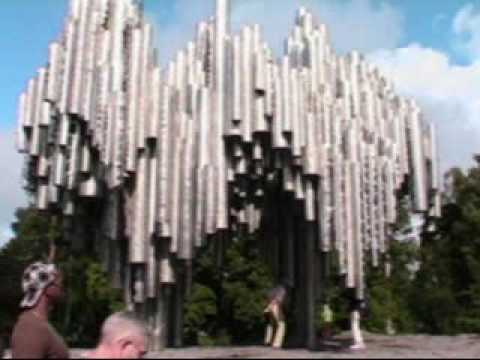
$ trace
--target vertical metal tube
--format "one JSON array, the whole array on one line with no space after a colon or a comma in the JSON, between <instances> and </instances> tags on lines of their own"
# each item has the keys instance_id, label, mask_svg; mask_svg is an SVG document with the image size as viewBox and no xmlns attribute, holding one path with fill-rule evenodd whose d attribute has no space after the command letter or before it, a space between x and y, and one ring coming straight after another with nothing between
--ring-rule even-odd
<instances>
[{"instance_id":1,"label":"vertical metal tube","mask_svg":"<svg viewBox=\"0 0 480 360\"><path fill-rule=\"evenodd\" d=\"M89 20L90 22L89 11L89 6L91 6L92 2L87 0L79 0L79 13L76 42L75 46L76 48L76 52L73 59L72 88L70 112L77 115L82 115L80 111L84 96L84 89L85 63L86 59L85 52L87 43Z\"/></svg>"},{"instance_id":2,"label":"vertical metal tube","mask_svg":"<svg viewBox=\"0 0 480 360\"><path fill-rule=\"evenodd\" d=\"M66 34L66 40L65 57L63 79L63 83L60 100L59 107L59 111L63 114L67 114L70 110L71 96L73 79L74 67L75 63L74 62L76 52L76 48L77 26L75 20L71 19L67 25Z\"/></svg>"},{"instance_id":3,"label":"vertical metal tube","mask_svg":"<svg viewBox=\"0 0 480 360\"><path fill-rule=\"evenodd\" d=\"M290 62L289 57L285 56L282 62L282 96L283 111L282 128L284 133L291 134L292 130L292 109L294 105L292 100L293 98L291 90L291 77Z\"/></svg>"},{"instance_id":4,"label":"vertical metal tube","mask_svg":"<svg viewBox=\"0 0 480 360\"><path fill-rule=\"evenodd\" d=\"M151 106L151 111L147 123L147 139L153 140L157 140L159 135L160 127L162 103L161 94L161 70L158 66L152 70L152 83L151 90L152 92L151 97L152 101Z\"/></svg>"},{"instance_id":5,"label":"vertical metal tube","mask_svg":"<svg viewBox=\"0 0 480 360\"><path fill-rule=\"evenodd\" d=\"M167 85L163 87L162 96L162 114L160 119L159 138L159 194L159 204L158 219L160 226L160 237L170 237L171 233L170 219L169 214L170 208L169 201L169 197L172 191L170 178L172 173L170 163L173 157L172 140L172 128L173 120L171 98L171 87Z\"/></svg>"},{"instance_id":6,"label":"vertical metal tube","mask_svg":"<svg viewBox=\"0 0 480 360\"><path fill-rule=\"evenodd\" d=\"M235 126L242 121L242 80L245 75L242 71L242 58L241 37L237 35L233 39L233 116L232 120Z\"/></svg>"},{"instance_id":7,"label":"vertical metal tube","mask_svg":"<svg viewBox=\"0 0 480 360\"><path fill-rule=\"evenodd\" d=\"M216 226L218 230L224 230L228 228L227 203L227 187L225 151L223 141L223 135L225 134L226 114L226 71L226 50L225 41L230 29L229 6L229 0L217 0L216 29L215 51L216 55L215 70L216 80L215 84L216 94L216 124L218 133L216 134L217 148L217 153L218 189L218 197L216 215Z\"/></svg>"},{"instance_id":8,"label":"vertical metal tube","mask_svg":"<svg viewBox=\"0 0 480 360\"><path fill-rule=\"evenodd\" d=\"M423 212L427 210L427 206L425 172L425 161L424 159L422 142L420 110L414 105L412 105L409 118L410 136L411 137L409 142L410 146L410 153L412 154L413 180L413 192L414 208L416 211Z\"/></svg>"},{"instance_id":9,"label":"vertical metal tube","mask_svg":"<svg viewBox=\"0 0 480 360\"><path fill-rule=\"evenodd\" d=\"M193 237L194 215L194 208L192 200L194 195L194 185L193 172L195 167L194 154L194 139L195 131L193 119L187 118L185 119L186 123L186 128L183 166L182 193L181 201L182 205L181 220L181 232L178 255L179 259L187 260L191 260L193 256L194 241Z\"/></svg>"},{"instance_id":10,"label":"vertical metal tube","mask_svg":"<svg viewBox=\"0 0 480 360\"><path fill-rule=\"evenodd\" d=\"M136 187L134 197L133 227L130 240L129 255L129 260L131 264L142 264L146 262L146 256L147 236L146 232L147 228L148 196L148 155L144 150L138 153L138 169L136 177Z\"/></svg>"},{"instance_id":11,"label":"vertical metal tube","mask_svg":"<svg viewBox=\"0 0 480 360\"><path fill-rule=\"evenodd\" d=\"M284 118L284 102L286 101L283 95L283 86L279 66L273 66L273 76L274 86L272 127L272 145L273 149L284 149L288 147L287 142L282 131L282 127Z\"/></svg>"},{"instance_id":12,"label":"vertical metal tube","mask_svg":"<svg viewBox=\"0 0 480 360\"><path fill-rule=\"evenodd\" d=\"M18 152L22 153L26 152L27 148L27 141L25 132L24 128L26 113L27 107L26 109L27 96L24 91L20 96L18 102L17 119L16 142L16 147Z\"/></svg>"},{"instance_id":13,"label":"vertical metal tube","mask_svg":"<svg viewBox=\"0 0 480 360\"><path fill-rule=\"evenodd\" d=\"M139 124L138 113L139 100L138 96L140 92L139 88L140 84L140 59L142 44L142 30L137 28L132 31L132 47L130 51L130 71L128 95L128 117L127 134L128 138L127 145L127 157L126 170L133 173L136 169L137 132Z\"/></svg>"},{"instance_id":14,"label":"vertical metal tube","mask_svg":"<svg viewBox=\"0 0 480 360\"><path fill-rule=\"evenodd\" d=\"M80 156L80 146L81 132L80 128L78 124L76 124L74 130L72 137L72 143L71 147L68 167L67 178L67 189L71 191L77 186L78 182L78 175Z\"/></svg>"},{"instance_id":15,"label":"vertical metal tube","mask_svg":"<svg viewBox=\"0 0 480 360\"><path fill-rule=\"evenodd\" d=\"M49 50L49 56L48 79L48 83L46 95L47 100L53 103L57 103L59 99L60 91L59 85L60 87L61 72L60 67L63 55L63 49L59 43L54 42L50 45Z\"/></svg>"},{"instance_id":16,"label":"vertical metal tube","mask_svg":"<svg viewBox=\"0 0 480 360\"><path fill-rule=\"evenodd\" d=\"M243 77L242 86L242 124L243 142L252 142L253 102L252 68L252 33L251 28L247 27L242 30L242 79Z\"/></svg>"}]
</instances>

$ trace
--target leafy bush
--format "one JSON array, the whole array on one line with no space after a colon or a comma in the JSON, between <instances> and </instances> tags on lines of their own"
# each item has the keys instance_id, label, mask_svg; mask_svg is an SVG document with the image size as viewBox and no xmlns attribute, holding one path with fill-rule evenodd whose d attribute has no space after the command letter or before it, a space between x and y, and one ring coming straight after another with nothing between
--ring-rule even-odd
<instances>
[{"instance_id":1,"label":"leafy bush","mask_svg":"<svg viewBox=\"0 0 480 360\"><path fill-rule=\"evenodd\" d=\"M201 345L208 346L214 345L214 341L211 336L216 330L215 328L217 312L217 298L215 292L210 288L200 284L195 284L190 297L187 301L185 307L185 335L188 343L197 343Z\"/></svg>"},{"instance_id":2,"label":"leafy bush","mask_svg":"<svg viewBox=\"0 0 480 360\"><path fill-rule=\"evenodd\" d=\"M91 258L85 256L76 258L71 258L61 267L65 269L66 277L66 287L67 295L63 306L59 307L54 315L54 321L62 332L71 346L94 346L98 339L101 325L104 319L110 314L124 309L124 305L122 300L123 294L121 290L113 288L110 284L109 277L100 264Z\"/></svg>"},{"instance_id":3,"label":"leafy bush","mask_svg":"<svg viewBox=\"0 0 480 360\"><path fill-rule=\"evenodd\" d=\"M214 250L211 246L206 248L196 261L193 292L186 304L185 329L187 343L202 345L227 345L231 343L245 343L258 342L263 339L264 323L263 311L265 306L266 296L272 285L271 275L261 257L254 239L245 238L231 244L226 253L224 268L219 269L214 261Z\"/></svg>"},{"instance_id":4,"label":"leafy bush","mask_svg":"<svg viewBox=\"0 0 480 360\"><path fill-rule=\"evenodd\" d=\"M5 247L0 250L0 265L2 269L0 276L0 296L2 300L2 311L0 311L0 332L3 336L8 337L20 311L18 304L22 298L21 285L21 277L26 266L35 261L46 260L49 253L49 246L52 240L57 244L57 254L55 262L64 275L66 295L64 303L57 307L52 315L52 323L66 339L69 345L82 347L93 346L97 340L101 324L110 313L123 308L122 294L120 290L112 288L106 273L92 255L84 253L71 255L70 250L62 240L61 221L54 216L31 209L19 209L16 214L17 220L13 226L16 235Z\"/></svg>"}]
</instances>

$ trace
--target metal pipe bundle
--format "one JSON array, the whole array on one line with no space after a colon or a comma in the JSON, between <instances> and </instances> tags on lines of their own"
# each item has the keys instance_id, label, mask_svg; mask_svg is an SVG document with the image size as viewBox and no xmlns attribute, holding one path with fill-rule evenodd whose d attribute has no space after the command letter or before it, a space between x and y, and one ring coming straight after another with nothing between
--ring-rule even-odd
<instances>
[{"instance_id":1,"label":"metal pipe bundle","mask_svg":"<svg viewBox=\"0 0 480 360\"><path fill-rule=\"evenodd\" d=\"M230 34L229 0L217 0L217 16L198 26L196 38L163 69L159 67L151 26L144 21L140 4L131 0L73 0L64 34L51 45L48 65L40 69L19 99L18 150L27 155L28 179L40 209L59 211L72 219L69 231L73 242L83 243L75 229L89 227L95 242L115 251L103 253L106 269L124 268L119 285L126 289L126 300L151 320L157 348L165 345L166 331L179 326L167 325L166 304L173 301L180 315L184 289L197 250L209 240L222 244L228 231L246 229L257 233L274 210L277 223L290 224L284 235L271 231L265 247L275 249L277 269L302 294L309 314L314 303L314 287L323 285L321 277L312 270L324 256L315 257L309 251L337 256L346 286L355 289L358 300L364 297L365 264L370 257L376 266L387 249L396 215L398 190L408 180L415 212L439 217L438 172L434 126L424 120L416 102L396 96L390 83L356 51L342 57L333 53L325 25L319 23L304 7L298 12L296 24L286 43L285 54L277 60L263 39L260 26L246 27L237 34ZM94 209L92 216L85 216L86 209ZM154 306L144 306L152 298Z\"/></svg>"}]
</instances>

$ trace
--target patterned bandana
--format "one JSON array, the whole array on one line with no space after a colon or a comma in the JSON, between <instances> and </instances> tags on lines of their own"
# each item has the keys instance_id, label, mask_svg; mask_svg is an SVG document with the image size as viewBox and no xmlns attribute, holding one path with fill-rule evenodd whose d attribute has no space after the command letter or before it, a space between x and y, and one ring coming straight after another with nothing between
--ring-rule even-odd
<instances>
[{"instance_id":1,"label":"patterned bandana","mask_svg":"<svg viewBox=\"0 0 480 360\"><path fill-rule=\"evenodd\" d=\"M27 268L24 272L22 280L22 286L24 297L20 305L21 308L30 308L35 306L46 288L53 283L57 275L57 270L54 264L46 264L39 262L37 262L27 267Z\"/></svg>"}]
</instances>

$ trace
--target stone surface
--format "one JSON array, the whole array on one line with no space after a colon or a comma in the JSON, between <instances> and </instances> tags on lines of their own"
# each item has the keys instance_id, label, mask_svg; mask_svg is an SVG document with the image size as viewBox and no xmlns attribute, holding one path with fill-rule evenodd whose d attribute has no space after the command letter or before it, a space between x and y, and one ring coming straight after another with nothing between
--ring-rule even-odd
<instances>
[{"instance_id":1,"label":"stone surface","mask_svg":"<svg viewBox=\"0 0 480 360\"><path fill-rule=\"evenodd\" d=\"M148 354L147 358L168 358L205 359L228 358L318 358L326 359L343 358L422 358L480 358L480 335L440 336L428 336L424 335L412 336L383 336L366 334L367 350L355 352L348 351L349 341L347 337L340 337L325 344L325 348L312 352L300 349L273 350L265 347L235 347L170 349L160 352ZM86 351L77 349L72 351L72 357L77 357Z\"/></svg>"}]
</instances>

